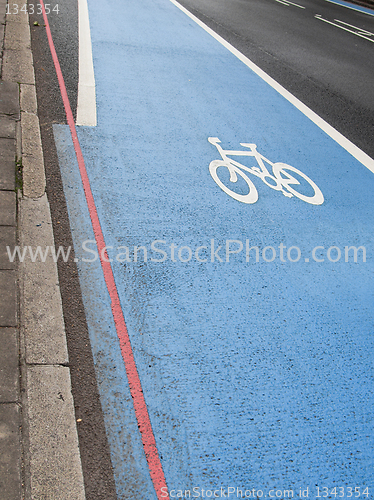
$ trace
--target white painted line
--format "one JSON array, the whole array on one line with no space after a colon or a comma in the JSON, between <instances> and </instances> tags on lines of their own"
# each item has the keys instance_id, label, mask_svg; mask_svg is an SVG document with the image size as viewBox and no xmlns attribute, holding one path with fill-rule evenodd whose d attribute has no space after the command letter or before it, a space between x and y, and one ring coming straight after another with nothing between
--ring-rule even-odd
<instances>
[{"instance_id":1,"label":"white painted line","mask_svg":"<svg viewBox=\"0 0 374 500\"><path fill-rule=\"evenodd\" d=\"M305 7L300 5L292 2L288 0L287 1L287 3L300 8L303 9L307 8Z\"/></svg>"},{"instance_id":2,"label":"white painted line","mask_svg":"<svg viewBox=\"0 0 374 500\"><path fill-rule=\"evenodd\" d=\"M305 7L289 1L288 0L282 1L284 0L275 0L275 1L284 5L288 6L292 5L300 8L305 9Z\"/></svg>"},{"instance_id":3,"label":"white painted line","mask_svg":"<svg viewBox=\"0 0 374 500\"><path fill-rule=\"evenodd\" d=\"M340 145L355 158L371 171L374 173L374 160L335 129L308 107L299 100L255 64L229 43L181 5L175 0L170 0L173 4L183 12L220 43L274 89L298 109L322 130Z\"/></svg>"},{"instance_id":4,"label":"white painted line","mask_svg":"<svg viewBox=\"0 0 374 500\"><path fill-rule=\"evenodd\" d=\"M368 36L374 36L374 33L368 31L347 23L336 19L333 20L337 22L338 22L346 26L353 28L357 30L362 34L366 34Z\"/></svg>"},{"instance_id":5,"label":"white painted line","mask_svg":"<svg viewBox=\"0 0 374 500\"><path fill-rule=\"evenodd\" d=\"M368 9L362 8L361 9L358 5L357 7L347 5L337 1L331 0L324 0L326 1L333 4L353 10L359 12L372 16L374 16L374 13L368 12Z\"/></svg>"},{"instance_id":6,"label":"white painted line","mask_svg":"<svg viewBox=\"0 0 374 500\"><path fill-rule=\"evenodd\" d=\"M339 28L345 31L353 34L371 42L374 43L374 39L371 39L366 36L365 36L360 33L355 32L331 21L327 20L318 15L313 16L317 19L334 26Z\"/></svg>"},{"instance_id":7,"label":"white painted line","mask_svg":"<svg viewBox=\"0 0 374 500\"><path fill-rule=\"evenodd\" d=\"M95 81L93 64L91 39L89 19L87 0L78 0L78 14L79 36L79 76L78 91L77 110L76 125L93 126L97 126L96 107L96 102Z\"/></svg>"}]
</instances>

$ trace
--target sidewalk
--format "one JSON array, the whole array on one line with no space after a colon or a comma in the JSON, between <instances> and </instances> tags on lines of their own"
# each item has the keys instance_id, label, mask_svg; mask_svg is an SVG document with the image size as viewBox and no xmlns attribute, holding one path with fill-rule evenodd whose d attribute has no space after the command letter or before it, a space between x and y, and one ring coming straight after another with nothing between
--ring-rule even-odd
<instances>
[{"instance_id":1,"label":"sidewalk","mask_svg":"<svg viewBox=\"0 0 374 500\"><path fill-rule=\"evenodd\" d=\"M56 264L51 259L43 263L33 263L29 260L22 263L10 262L6 248L14 249L15 245L54 245L54 240L45 180L43 154L40 136L28 15L23 13L6 17L6 0L0 0L0 41L1 63L0 96L0 500L84 500L85 496L72 394L63 316Z\"/></svg>"},{"instance_id":2,"label":"sidewalk","mask_svg":"<svg viewBox=\"0 0 374 500\"><path fill-rule=\"evenodd\" d=\"M19 378L19 341L17 305L17 278L15 264L9 262L6 252L6 244L11 248L16 245L16 197L15 186L16 132L20 122L19 93L18 83L0 81L0 243L1 247L0 260L0 406L0 447L1 451L0 468L0 499L15 499L22 498L21 423L21 400ZM0 7L1 11L0 20L0 28L1 46L3 46L5 23L5 3L1 2Z\"/></svg>"}]
</instances>

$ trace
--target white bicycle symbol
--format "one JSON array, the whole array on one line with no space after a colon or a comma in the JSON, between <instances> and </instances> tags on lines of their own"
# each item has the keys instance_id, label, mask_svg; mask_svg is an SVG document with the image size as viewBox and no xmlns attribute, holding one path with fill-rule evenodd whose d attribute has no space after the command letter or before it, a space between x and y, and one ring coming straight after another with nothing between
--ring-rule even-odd
<instances>
[{"instance_id":1,"label":"white bicycle symbol","mask_svg":"<svg viewBox=\"0 0 374 500\"><path fill-rule=\"evenodd\" d=\"M248 204L254 204L258 199L258 193L256 187L247 175L242 170L246 171L258 177L269 187L277 191L281 191L283 195L289 198L294 196L310 204L316 205L320 205L325 201L322 192L312 180L299 170L287 164L278 162L274 163L269 160L257 151L257 144L240 143L240 145L250 149L250 151L245 151L225 150L219 145L221 141L216 137L209 137L208 140L212 145L216 146L223 160L215 160L210 163L209 170L212 177L217 184L223 191L236 200ZM238 179L238 175L245 181L249 188L248 194L242 195L233 191L223 183L217 175L217 171L219 167L225 167L229 170L230 176L230 182L236 183ZM301 176L314 190L313 196L308 196L298 192L289 185L299 185L300 183L289 171ZM255 158L259 166L254 166L250 168L228 157L228 155L233 156L247 156ZM271 166L273 175L269 171L265 165L265 163Z\"/></svg>"}]
</instances>

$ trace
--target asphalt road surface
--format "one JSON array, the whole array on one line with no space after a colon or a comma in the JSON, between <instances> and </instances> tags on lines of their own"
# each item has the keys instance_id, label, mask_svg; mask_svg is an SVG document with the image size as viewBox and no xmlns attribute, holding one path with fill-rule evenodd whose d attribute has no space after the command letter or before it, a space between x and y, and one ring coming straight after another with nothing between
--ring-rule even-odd
<instances>
[{"instance_id":1,"label":"asphalt road surface","mask_svg":"<svg viewBox=\"0 0 374 500\"><path fill-rule=\"evenodd\" d=\"M182 0L182 4L231 43L254 62L328 122L371 156L374 156L374 93L373 78L374 56L374 16L370 15L322 0L304 0L300 2L278 2L274 0L219 0L189 1ZM350 32L360 33L359 29L372 33L363 38Z\"/></svg>"},{"instance_id":2,"label":"asphalt road surface","mask_svg":"<svg viewBox=\"0 0 374 500\"><path fill-rule=\"evenodd\" d=\"M372 83L374 16L323 0L294 2L270 0L182 2L198 19L189 16L169 0L116 1L101 3L88 0L96 88L97 126L76 128L88 175L82 187L82 165L75 153L42 19L37 15L30 16L42 136L56 245L74 246L76 252L68 262L58 262L76 408L87 498L149 499L186 496L185 491L207 497L240 497L271 497L277 491L292 490L295 496L334 497L334 487L341 497L364 496L373 488L373 445L371 431L373 300L373 160L373 130L374 92ZM76 3L68 1L48 18L74 118L77 114L79 41ZM242 53L238 55L197 23L199 19ZM269 79L262 70L318 115L313 115ZM101 260L94 258L101 238L108 247ZM364 152L359 151L321 121L319 116ZM118 296L121 313L112 305ZM123 314L130 341L124 335Z\"/></svg>"}]
</instances>

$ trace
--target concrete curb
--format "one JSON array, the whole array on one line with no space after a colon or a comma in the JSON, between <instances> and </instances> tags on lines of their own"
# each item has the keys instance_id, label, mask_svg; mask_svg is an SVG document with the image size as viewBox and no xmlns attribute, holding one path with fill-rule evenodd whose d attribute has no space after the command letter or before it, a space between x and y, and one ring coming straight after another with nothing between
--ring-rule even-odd
<instances>
[{"instance_id":1,"label":"concrete curb","mask_svg":"<svg viewBox=\"0 0 374 500\"><path fill-rule=\"evenodd\" d=\"M72 415L73 401L71 390L70 373L69 368L55 365L29 366L27 376L27 391L29 424L31 496L32 499L69 500L81 500L85 499L75 420Z\"/></svg>"},{"instance_id":2,"label":"concrete curb","mask_svg":"<svg viewBox=\"0 0 374 500\"><path fill-rule=\"evenodd\" d=\"M22 439L24 458L24 483L22 496L10 496L5 499L84 500L85 495L69 369L67 347L56 263L50 253L43 263L39 257L34 263L29 255L18 265L19 307L19 333L19 344L21 375L21 390L20 405L8 409L5 413L13 422L12 433L20 427L20 406L22 410ZM2 75L3 82L14 82L20 85L20 133L14 135L12 127L9 132L17 137L17 161L22 159L23 175L23 195L18 194L18 242L21 249L27 246L35 250L39 245L44 252L46 247L55 248L49 204L47 199L44 163L39 124L28 15L22 13L6 17ZM15 192L0 192L0 203L12 203L6 197L15 196ZM1 272L16 273L13 268Z\"/></svg>"},{"instance_id":3,"label":"concrete curb","mask_svg":"<svg viewBox=\"0 0 374 500\"><path fill-rule=\"evenodd\" d=\"M24 341L25 350L24 355L26 365L68 365L68 356L57 270L56 264L53 260L52 255L49 250L44 263L39 257L34 263L28 254L19 267L20 305L20 319L21 337ZM54 243L49 204L45 193L40 199L35 200L24 197L19 200L19 240L20 248L30 247L35 251L39 244L43 253L46 247L54 247Z\"/></svg>"},{"instance_id":4,"label":"concrete curb","mask_svg":"<svg viewBox=\"0 0 374 500\"><path fill-rule=\"evenodd\" d=\"M45 192L46 184L44 168L44 160L41 142L39 123L38 118L36 114L21 111L22 150L23 182L23 193L26 198L40 198ZM34 86L29 86L32 88L36 91Z\"/></svg>"}]
</instances>

